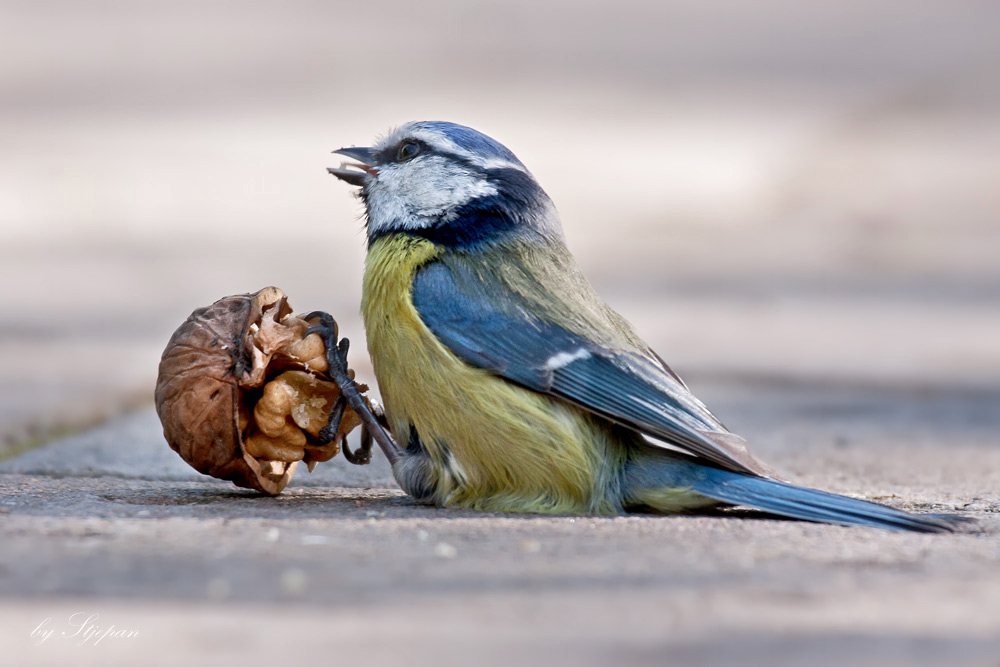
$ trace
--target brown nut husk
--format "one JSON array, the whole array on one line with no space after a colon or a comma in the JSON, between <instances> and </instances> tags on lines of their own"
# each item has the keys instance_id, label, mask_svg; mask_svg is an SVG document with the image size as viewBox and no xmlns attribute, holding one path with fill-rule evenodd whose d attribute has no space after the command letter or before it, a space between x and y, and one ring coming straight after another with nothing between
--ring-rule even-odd
<instances>
[{"instance_id":1,"label":"brown nut husk","mask_svg":"<svg viewBox=\"0 0 1000 667\"><path fill-rule=\"evenodd\" d=\"M318 437L341 390L328 376L324 344L318 333L302 338L310 323L291 315L292 311L282 290L269 286L255 293L226 297L195 311L173 334L161 358L155 394L156 407L168 444L196 470L272 496L279 494L291 478L298 461L304 460L311 467L336 456L347 434L362 422L355 412L347 406L336 437L325 445Z\"/></svg>"}]
</instances>

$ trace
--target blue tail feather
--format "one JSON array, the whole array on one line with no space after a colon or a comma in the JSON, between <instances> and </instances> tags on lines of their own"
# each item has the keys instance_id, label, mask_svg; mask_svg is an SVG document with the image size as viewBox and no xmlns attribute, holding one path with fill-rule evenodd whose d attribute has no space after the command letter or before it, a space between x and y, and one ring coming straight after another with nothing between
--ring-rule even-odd
<instances>
[{"instance_id":1,"label":"blue tail feather","mask_svg":"<svg viewBox=\"0 0 1000 667\"><path fill-rule=\"evenodd\" d=\"M953 531L957 525L966 521L965 517L949 515L916 515L872 502L856 499L764 478L718 469L707 469L691 487L695 492L722 502L751 507L791 518L844 525L854 525L932 533Z\"/></svg>"}]
</instances>

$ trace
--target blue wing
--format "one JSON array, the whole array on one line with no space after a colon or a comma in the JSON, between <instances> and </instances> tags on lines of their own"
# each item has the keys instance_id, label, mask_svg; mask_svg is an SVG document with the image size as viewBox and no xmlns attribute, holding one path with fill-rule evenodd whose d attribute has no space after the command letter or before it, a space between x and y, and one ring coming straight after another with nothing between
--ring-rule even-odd
<instances>
[{"instance_id":1,"label":"blue wing","mask_svg":"<svg viewBox=\"0 0 1000 667\"><path fill-rule=\"evenodd\" d=\"M575 332L537 315L544 310L482 271L466 264L433 262L419 269L413 284L412 300L422 320L451 352L468 364L494 373L524 387L574 403L584 409L638 431L729 470L766 476L770 473L750 455L743 440L728 431L653 352L630 345L614 347L601 340L600 329L589 335L580 332L586 323L575 322ZM533 298L546 298L549 290L539 289Z\"/></svg>"}]
</instances>

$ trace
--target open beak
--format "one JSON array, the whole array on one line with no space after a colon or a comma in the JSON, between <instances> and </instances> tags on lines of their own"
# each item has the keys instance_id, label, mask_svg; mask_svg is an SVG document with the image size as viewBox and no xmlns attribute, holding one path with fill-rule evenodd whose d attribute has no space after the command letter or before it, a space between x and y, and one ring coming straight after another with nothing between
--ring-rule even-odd
<instances>
[{"instance_id":1,"label":"open beak","mask_svg":"<svg viewBox=\"0 0 1000 667\"><path fill-rule=\"evenodd\" d=\"M365 147L350 147L336 150L332 153L345 156L358 162L344 162L337 168L328 168L329 173L354 186L364 186L370 178L378 174L378 169L370 165L373 160L373 149Z\"/></svg>"}]
</instances>

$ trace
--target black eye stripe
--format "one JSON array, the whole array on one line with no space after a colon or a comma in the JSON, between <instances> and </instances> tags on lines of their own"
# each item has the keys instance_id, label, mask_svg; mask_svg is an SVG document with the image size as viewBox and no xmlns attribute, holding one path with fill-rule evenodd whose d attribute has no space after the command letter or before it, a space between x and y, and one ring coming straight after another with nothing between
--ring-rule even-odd
<instances>
[{"instance_id":1,"label":"black eye stripe","mask_svg":"<svg viewBox=\"0 0 1000 667\"><path fill-rule=\"evenodd\" d=\"M480 172L485 174L487 170L482 169L466 156L439 149L434 148L423 140L410 137L405 139L398 143L382 149L376 154L374 164L383 164L393 162L404 162L418 155L429 154L449 160L461 165L472 171ZM419 147L419 151L407 157L401 155L402 147L408 144L414 144Z\"/></svg>"},{"instance_id":2,"label":"black eye stripe","mask_svg":"<svg viewBox=\"0 0 1000 667\"><path fill-rule=\"evenodd\" d=\"M404 162L417 156L426 153L432 152L430 146L422 140L410 137L412 138L406 138L396 143L381 149L375 154L373 164L385 164L395 162ZM412 144L418 146L418 152L406 156L402 156L401 151L406 144Z\"/></svg>"}]
</instances>

